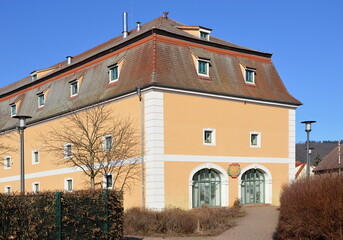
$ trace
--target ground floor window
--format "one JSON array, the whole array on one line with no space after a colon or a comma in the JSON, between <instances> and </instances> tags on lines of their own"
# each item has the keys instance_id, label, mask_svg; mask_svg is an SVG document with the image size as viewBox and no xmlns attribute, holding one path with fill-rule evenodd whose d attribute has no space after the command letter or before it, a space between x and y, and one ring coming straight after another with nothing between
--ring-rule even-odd
<instances>
[{"instance_id":1,"label":"ground floor window","mask_svg":"<svg viewBox=\"0 0 343 240\"><path fill-rule=\"evenodd\" d=\"M221 206L221 182L220 175L216 171L209 169L203 169L194 174L193 178L192 191L192 208L196 208L200 207L205 204L209 206Z\"/></svg>"},{"instance_id":2,"label":"ground floor window","mask_svg":"<svg viewBox=\"0 0 343 240\"><path fill-rule=\"evenodd\" d=\"M265 180L264 175L260 170L256 169L252 169L247 171L242 175L241 182L241 192L242 204L252 204L265 203Z\"/></svg>"}]
</instances>

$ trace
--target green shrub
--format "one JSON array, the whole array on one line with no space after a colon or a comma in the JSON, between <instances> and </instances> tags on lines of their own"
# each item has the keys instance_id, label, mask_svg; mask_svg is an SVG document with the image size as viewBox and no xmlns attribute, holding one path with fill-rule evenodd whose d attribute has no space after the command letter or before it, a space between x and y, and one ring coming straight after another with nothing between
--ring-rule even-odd
<instances>
[{"instance_id":1,"label":"green shrub","mask_svg":"<svg viewBox=\"0 0 343 240\"><path fill-rule=\"evenodd\" d=\"M327 175L325 176L316 176L309 179L300 180L288 186L284 186L281 197L280 214L278 227L276 235L278 239L301 239L305 240L322 239L343 239L343 176L331 175Z\"/></svg>"}]
</instances>

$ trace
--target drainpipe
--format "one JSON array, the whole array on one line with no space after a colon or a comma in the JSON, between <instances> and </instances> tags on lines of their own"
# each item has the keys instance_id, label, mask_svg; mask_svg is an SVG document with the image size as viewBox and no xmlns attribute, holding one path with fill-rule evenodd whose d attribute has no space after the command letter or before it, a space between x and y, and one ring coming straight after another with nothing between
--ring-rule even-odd
<instances>
[{"instance_id":1,"label":"drainpipe","mask_svg":"<svg viewBox=\"0 0 343 240\"><path fill-rule=\"evenodd\" d=\"M145 133L144 129L145 127L145 123L144 125L145 120L144 113L145 115L144 106L144 100L142 97L141 88L138 87L137 90L137 95L139 98L141 109L141 151L141 167L142 175L141 173L142 183L142 209L145 209L145 165L144 161L145 147Z\"/></svg>"}]
</instances>

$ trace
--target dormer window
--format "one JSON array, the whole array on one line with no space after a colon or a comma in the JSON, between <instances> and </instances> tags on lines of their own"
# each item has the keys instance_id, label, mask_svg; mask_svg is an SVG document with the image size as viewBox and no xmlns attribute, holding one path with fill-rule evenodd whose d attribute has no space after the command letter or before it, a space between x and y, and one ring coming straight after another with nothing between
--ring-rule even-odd
<instances>
[{"instance_id":1,"label":"dormer window","mask_svg":"<svg viewBox=\"0 0 343 240\"><path fill-rule=\"evenodd\" d=\"M111 66L109 69L109 81L110 83L118 81L119 75L119 70L118 65L113 65L115 66Z\"/></svg>"},{"instance_id":2,"label":"dormer window","mask_svg":"<svg viewBox=\"0 0 343 240\"><path fill-rule=\"evenodd\" d=\"M36 81L38 78L38 77L37 73L34 73L30 76L32 76L32 81Z\"/></svg>"},{"instance_id":3,"label":"dormer window","mask_svg":"<svg viewBox=\"0 0 343 240\"><path fill-rule=\"evenodd\" d=\"M16 116L17 112L17 107L15 103L14 103L10 105L10 109L11 117L12 117Z\"/></svg>"},{"instance_id":4,"label":"dormer window","mask_svg":"<svg viewBox=\"0 0 343 240\"><path fill-rule=\"evenodd\" d=\"M201 31L200 32L200 38L205 40L209 40L209 33Z\"/></svg>"},{"instance_id":5,"label":"dormer window","mask_svg":"<svg viewBox=\"0 0 343 240\"><path fill-rule=\"evenodd\" d=\"M41 108L39 107L44 107L45 103L45 95L42 91L42 93L37 94L38 100L38 107Z\"/></svg>"},{"instance_id":6,"label":"dormer window","mask_svg":"<svg viewBox=\"0 0 343 240\"><path fill-rule=\"evenodd\" d=\"M255 82L255 75L256 69L250 68L245 68L245 81L246 83L250 83L254 84Z\"/></svg>"},{"instance_id":7,"label":"dormer window","mask_svg":"<svg viewBox=\"0 0 343 240\"><path fill-rule=\"evenodd\" d=\"M70 83L70 95L71 97L76 96L77 96L79 91L78 86L78 81L76 80L72 81Z\"/></svg>"},{"instance_id":8,"label":"dormer window","mask_svg":"<svg viewBox=\"0 0 343 240\"><path fill-rule=\"evenodd\" d=\"M198 75L204 76L208 77L209 75L209 71L210 61L206 59L204 59L198 58L198 62L197 69Z\"/></svg>"}]
</instances>

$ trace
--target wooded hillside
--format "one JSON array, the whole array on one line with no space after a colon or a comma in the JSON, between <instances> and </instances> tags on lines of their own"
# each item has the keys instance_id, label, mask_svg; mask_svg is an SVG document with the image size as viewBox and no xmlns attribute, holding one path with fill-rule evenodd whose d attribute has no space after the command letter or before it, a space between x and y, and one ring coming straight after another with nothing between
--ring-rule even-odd
<instances>
[{"instance_id":1,"label":"wooded hillside","mask_svg":"<svg viewBox=\"0 0 343 240\"><path fill-rule=\"evenodd\" d=\"M311 141L310 144L310 148L315 148L312 150L311 159L312 164L317 156L319 156L322 158L331 151L338 145L338 141ZM306 162L306 142L302 143L297 143L296 146L296 161L305 162Z\"/></svg>"}]
</instances>

